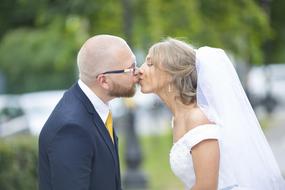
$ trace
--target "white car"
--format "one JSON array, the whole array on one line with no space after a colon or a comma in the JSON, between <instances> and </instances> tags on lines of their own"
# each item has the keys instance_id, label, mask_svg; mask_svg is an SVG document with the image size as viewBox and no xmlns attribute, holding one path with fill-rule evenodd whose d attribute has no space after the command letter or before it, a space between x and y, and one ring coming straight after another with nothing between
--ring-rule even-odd
<instances>
[{"instance_id":1,"label":"white car","mask_svg":"<svg viewBox=\"0 0 285 190\"><path fill-rule=\"evenodd\" d=\"M0 95L0 137L7 137L12 135L25 133L29 133L28 121L22 109L19 104L19 97L16 95Z\"/></svg>"},{"instance_id":2,"label":"white car","mask_svg":"<svg viewBox=\"0 0 285 190\"><path fill-rule=\"evenodd\" d=\"M168 126L165 122L166 118L170 120L170 115L167 109L163 105L157 96L153 94L142 94L138 88L135 96L129 99L127 98L116 98L110 102L110 104L113 116L116 121L117 126L120 126L120 119L124 118L127 111L128 104L134 104L135 108L132 110L136 116L136 122L138 133L143 134L156 133L160 133L168 130ZM24 112L28 122L28 126L30 133L37 136L40 132L44 124L58 102L64 94L64 90L60 90L56 91L47 91L27 93L24 94L19 97L19 103ZM126 121L123 121L122 125L124 126Z\"/></svg>"},{"instance_id":3,"label":"white car","mask_svg":"<svg viewBox=\"0 0 285 190\"><path fill-rule=\"evenodd\" d=\"M27 118L28 122L28 124L31 134L35 135L39 135L40 132L44 124L53 110L56 105L64 94L64 90L58 90L54 91L46 91L38 92L26 93L20 96L19 101L20 105L22 108Z\"/></svg>"},{"instance_id":4,"label":"white car","mask_svg":"<svg viewBox=\"0 0 285 190\"><path fill-rule=\"evenodd\" d=\"M285 104L285 64L272 64L265 66L253 67L250 71L248 76L247 87L250 98L255 105L258 106L263 106L267 108L271 106L284 106Z\"/></svg>"}]
</instances>

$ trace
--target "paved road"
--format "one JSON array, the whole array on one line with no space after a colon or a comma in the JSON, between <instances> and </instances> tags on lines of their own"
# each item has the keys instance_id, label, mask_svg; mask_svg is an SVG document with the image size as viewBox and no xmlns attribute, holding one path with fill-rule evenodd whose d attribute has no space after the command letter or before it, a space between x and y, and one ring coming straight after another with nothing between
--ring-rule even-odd
<instances>
[{"instance_id":1,"label":"paved road","mask_svg":"<svg viewBox=\"0 0 285 190\"><path fill-rule=\"evenodd\" d=\"M285 108L277 110L273 115L269 116L271 117L267 116L270 122L269 123L269 127L265 130L265 134L271 147L283 175L285 178Z\"/></svg>"}]
</instances>

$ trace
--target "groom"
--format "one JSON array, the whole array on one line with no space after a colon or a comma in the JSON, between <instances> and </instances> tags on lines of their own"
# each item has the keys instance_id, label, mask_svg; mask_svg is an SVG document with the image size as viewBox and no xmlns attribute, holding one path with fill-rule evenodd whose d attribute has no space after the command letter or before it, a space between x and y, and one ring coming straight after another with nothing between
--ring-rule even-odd
<instances>
[{"instance_id":1,"label":"groom","mask_svg":"<svg viewBox=\"0 0 285 190\"><path fill-rule=\"evenodd\" d=\"M119 159L118 156L118 142L116 134L112 126L112 119L110 110L108 104L109 101L117 97L130 97L134 95L135 91L135 84L137 80L135 56L125 41L119 37L108 35L97 35L87 40L81 48L78 54L77 61L79 72L79 80L66 92L53 111L42 130L39 139L39 190L121 190Z\"/></svg>"}]
</instances>

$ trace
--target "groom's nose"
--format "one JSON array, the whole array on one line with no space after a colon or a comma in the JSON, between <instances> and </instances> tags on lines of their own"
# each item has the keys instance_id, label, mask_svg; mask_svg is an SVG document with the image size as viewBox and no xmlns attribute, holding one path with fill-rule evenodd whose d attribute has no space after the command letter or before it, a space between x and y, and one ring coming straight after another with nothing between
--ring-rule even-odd
<instances>
[{"instance_id":1,"label":"groom's nose","mask_svg":"<svg viewBox=\"0 0 285 190\"><path fill-rule=\"evenodd\" d=\"M139 79L139 74L140 76L139 72L139 68L136 68L136 69L133 74L133 79L134 83L138 83Z\"/></svg>"},{"instance_id":2,"label":"groom's nose","mask_svg":"<svg viewBox=\"0 0 285 190\"><path fill-rule=\"evenodd\" d=\"M138 76L140 73L140 68L136 67L134 74L134 76Z\"/></svg>"}]
</instances>

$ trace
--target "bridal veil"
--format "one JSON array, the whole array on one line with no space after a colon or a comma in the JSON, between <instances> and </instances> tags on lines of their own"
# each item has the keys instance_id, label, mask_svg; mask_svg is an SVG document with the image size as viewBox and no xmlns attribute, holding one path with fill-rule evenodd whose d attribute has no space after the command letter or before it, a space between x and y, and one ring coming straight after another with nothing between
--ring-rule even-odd
<instances>
[{"instance_id":1,"label":"bridal veil","mask_svg":"<svg viewBox=\"0 0 285 190\"><path fill-rule=\"evenodd\" d=\"M196 64L198 77L197 94L197 101L199 106L208 118L220 126L220 146L222 161L224 160L228 169L229 180L240 186L252 188L260 190L285 190L285 183L270 147L263 133L259 123L245 93L243 89L237 74L230 60L222 49L207 47L203 47L196 50Z\"/></svg>"}]
</instances>

